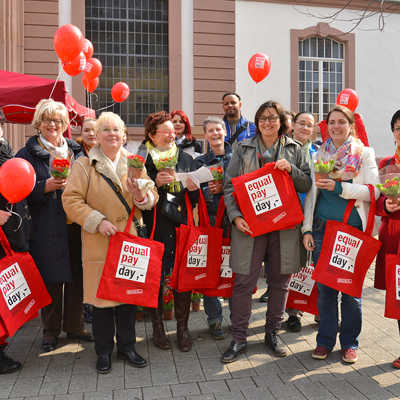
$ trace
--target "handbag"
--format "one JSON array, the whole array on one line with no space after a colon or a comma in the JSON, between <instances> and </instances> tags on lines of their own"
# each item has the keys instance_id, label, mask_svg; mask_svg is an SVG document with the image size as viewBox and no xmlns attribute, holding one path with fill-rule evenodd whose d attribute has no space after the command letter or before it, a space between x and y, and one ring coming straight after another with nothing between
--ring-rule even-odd
<instances>
[{"instance_id":1,"label":"handbag","mask_svg":"<svg viewBox=\"0 0 400 400\"><path fill-rule=\"evenodd\" d=\"M312 278L312 275L314 271L314 265L311 258L311 252L308 253L306 266L302 268L299 272L292 274L289 284L289 292L287 300L286 308L291 308L306 312L314 315L318 315L318 309L317 305L318 295L318 289L316 283Z\"/></svg>"},{"instance_id":2,"label":"handbag","mask_svg":"<svg viewBox=\"0 0 400 400\"><path fill-rule=\"evenodd\" d=\"M366 273L378 252L381 246L381 242L371 236L374 224L374 219L376 204L374 189L373 185L367 185L370 193L371 204L370 205L367 224L365 232L346 224L350 216L356 200L349 200L345 210L343 222L331 220L327 221L320 255L312 277L318 282L349 295L355 297L362 297L362 288Z\"/></svg>"},{"instance_id":3,"label":"handbag","mask_svg":"<svg viewBox=\"0 0 400 400\"><path fill-rule=\"evenodd\" d=\"M253 233L251 236L256 237L269 232L291 228L299 224L303 221L304 217L292 179L287 172L275 168L275 162L267 163L262 167L255 171L233 178L232 182L234 189L234 196L243 216Z\"/></svg>"},{"instance_id":4,"label":"handbag","mask_svg":"<svg viewBox=\"0 0 400 400\"><path fill-rule=\"evenodd\" d=\"M169 219L177 225L186 224L187 218L186 212L178 200L176 196L166 192L166 197L162 200L160 208L160 213Z\"/></svg>"},{"instance_id":5,"label":"handbag","mask_svg":"<svg viewBox=\"0 0 400 400\"><path fill-rule=\"evenodd\" d=\"M38 311L52 302L52 300L47 290L40 273L31 255L27 252L15 252L13 251L7 238L2 229L0 227L0 243L6 255L0 261L0 316L4 328L7 332L7 336L12 336L22 325L37 316Z\"/></svg>"},{"instance_id":6,"label":"handbag","mask_svg":"<svg viewBox=\"0 0 400 400\"><path fill-rule=\"evenodd\" d=\"M231 241L229 231L227 237L223 237L222 242L222 261L219 266L220 272L220 279L215 289L203 289L197 290L204 295L212 297L212 296L219 297L228 298L232 297L235 275L230 267ZM223 223L224 214L226 209L224 201L224 196L221 196L220 200L218 204L216 219L214 226L221 228Z\"/></svg>"},{"instance_id":7,"label":"handbag","mask_svg":"<svg viewBox=\"0 0 400 400\"><path fill-rule=\"evenodd\" d=\"M173 272L171 279L170 286L181 292L208 288L215 288L219 282L220 266L222 255L222 229L210 226L210 223L203 194L200 190L198 207L199 209L199 226L194 226L193 219L193 212L191 203L188 194L185 192L185 200L188 218L188 225L182 225L178 228L179 232L176 243L176 257Z\"/></svg>"},{"instance_id":8,"label":"handbag","mask_svg":"<svg viewBox=\"0 0 400 400\"><path fill-rule=\"evenodd\" d=\"M129 205L118 189L115 185L110 178L106 177L104 174L100 173L100 174L105 180L113 190L126 209L129 217L130 213L131 215L131 209ZM133 218L133 222L134 222L138 237L147 238L149 237L148 232L146 225L142 224L139 223L139 222L134 215Z\"/></svg>"},{"instance_id":9,"label":"handbag","mask_svg":"<svg viewBox=\"0 0 400 400\"><path fill-rule=\"evenodd\" d=\"M135 207L133 207L124 231L118 232L110 238L107 254L101 278L99 284L96 296L103 299L117 301L121 303L137 305L145 307L157 308L161 277L162 261L164 250L164 244L153 240L156 223L156 207L154 207L153 222L153 228L149 239L133 235L129 233L135 211Z\"/></svg>"},{"instance_id":10,"label":"handbag","mask_svg":"<svg viewBox=\"0 0 400 400\"><path fill-rule=\"evenodd\" d=\"M385 301L385 317L400 320L400 245L399 243L397 254L387 254L385 258L386 292Z\"/></svg>"}]
</instances>

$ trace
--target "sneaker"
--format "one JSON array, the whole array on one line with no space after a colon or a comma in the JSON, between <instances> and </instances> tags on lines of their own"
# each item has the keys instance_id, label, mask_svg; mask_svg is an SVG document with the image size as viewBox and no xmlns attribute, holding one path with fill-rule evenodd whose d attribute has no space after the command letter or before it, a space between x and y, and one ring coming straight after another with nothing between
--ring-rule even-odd
<instances>
[{"instance_id":1,"label":"sneaker","mask_svg":"<svg viewBox=\"0 0 400 400\"><path fill-rule=\"evenodd\" d=\"M267 289L261 296L259 299L259 302L263 303L267 303L268 301L269 293L269 289Z\"/></svg>"},{"instance_id":2,"label":"sneaker","mask_svg":"<svg viewBox=\"0 0 400 400\"><path fill-rule=\"evenodd\" d=\"M288 320L284 322L284 328L291 332L300 332L302 327L301 322L299 317L295 316L291 315L293 316L289 316Z\"/></svg>"},{"instance_id":3,"label":"sneaker","mask_svg":"<svg viewBox=\"0 0 400 400\"><path fill-rule=\"evenodd\" d=\"M348 363L355 363L358 359L358 357L355 349L348 348L342 350L342 358L343 362Z\"/></svg>"},{"instance_id":4,"label":"sneaker","mask_svg":"<svg viewBox=\"0 0 400 400\"><path fill-rule=\"evenodd\" d=\"M317 346L313 352L312 353L312 358L321 360L326 359L330 351L329 349L323 346Z\"/></svg>"},{"instance_id":5,"label":"sneaker","mask_svg":"<svg viewBox=\"0 0 400 400\"><path fill-rule=\"evenodd\" d=\"M2 348L1 347L0 354L0 374L6 374L15 372L19 370L22 366L20 362L12 359L4 353L4 349Z\"/></svg>"},{"instance_id":6,"label":"sneaker","mask_svg":"<svg viewBox=\"0 0 400 400\"><path fill-rule=\"evenodd\" d=\"M223 330L222 329L221 323L218 321L215 323L210 325L209 328L209 332L212 337L216 340L222 340L225 338L225 334Z\"/></svg>"}]
</instances>

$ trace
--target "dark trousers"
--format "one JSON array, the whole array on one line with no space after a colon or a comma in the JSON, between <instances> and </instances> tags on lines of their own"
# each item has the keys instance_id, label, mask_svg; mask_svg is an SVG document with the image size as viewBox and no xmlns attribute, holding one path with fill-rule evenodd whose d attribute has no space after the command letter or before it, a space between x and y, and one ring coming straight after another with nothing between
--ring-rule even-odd
<instances>
[{"instance_id":1,"label":"dark trousers","mask_svg":"<svg viewBox=\"0 0 400 400\"><path fill-rule=\"evenodd\" d=\"M126 352L134 350L136 341L135 325L136 319L136 306L125 304L120 306L103 308L93 307L93 321L92 325L95 342L95 350L97 355L111 354L114 347L114 337L116 333L117 350L121 352Z\"/></svg>"},{"instance_id":2,"label":"dark trousers","mask_svg":"<svg viewBox=\"0 0 400 400\"><path fill-rule=\"evenodd\" d=\"M262 262L265 258L268 263L269 269L267 277L268 285L270 292L268 299L268 308L266 314L266 323L265 328L267 332L277 331L280 328L284 313L288 294L288 286L291 274L281 274L280 251L280 243L279 232L272 232L255 238L254 245L249 274L247 275L236 273L232 299L232 334L235 341L244 343L247 339L247 333L251 311L252 293L257 284Z\"/></svg>"},{"instance_id":3,"label":"dark trousers","mask_svg":"<svg viewBox=\"0 0 400 400\"><path fill-rule=\"evenodd\" d=\"M58 337L62 330L68 333L72 333L76 334L81 332L83 328L82 284L82 280L81 283L74 281L71 283L65 283L47 284L46 287L52 299L52 303L45 307L41 311L41 318L44 336L53 336Z\"/></svg>"}]
</instances>

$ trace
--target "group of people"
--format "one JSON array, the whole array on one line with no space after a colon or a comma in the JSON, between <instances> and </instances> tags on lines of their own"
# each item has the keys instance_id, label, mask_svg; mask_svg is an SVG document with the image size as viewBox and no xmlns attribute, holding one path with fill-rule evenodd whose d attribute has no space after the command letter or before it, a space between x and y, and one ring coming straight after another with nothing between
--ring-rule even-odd
<instances>
[{"instance_id":1,"label":"group of people","mask_svg":"<svg viewBox=\"0 0 400 400\"><path fill-rule=\"evenodd\" d=\"M66 106L50 99L41 101L37 106L32 125L37 132L16 155L31 162L36 172L36 184L30 196L18 206L25 222L20 229L23 234L12 246L19 251L30 250L53 301L41 311L43 352L55 350L62 330L70 340L94 341L97 357L96 370L100 373L110 373L115 338L119 357L135 367L145 367L148 363L135 349L136 306L103 299L96 296L104 266L110 237L124 229L133 208L136 222L130 225L130 234L139 235L139 226L145 225L150 232L153 227L153 214L156 210L154 239L165 244L157 308L151 309L154 345L163 350L172 349L162 318L164 280L173 272L176 247L176 228L187 222L186 192L194 208L201 190L205 198L211 223L215 223L218 206L223 195L226 208L223 226L225 234L231 235L230 265L235 275L233 294L230 302L232 341L221 357L223 363L231 363L246 349L252 297L262 266L266 267L268 288L265 334L265 344L278 358L288 355L278 336L285 310L289 313L289 326L299 325L299 310L286 310L290 277L306 264L306 252L312 252L315 265L320 255L327 220L341 221L349 200L356 200L347 224L361 230L365 229L371 196L366 185L380 182L373 148L364 146L355 134L353 113L345 107L335 106L326 116L329 138L318 147L312 141L315 122L312 113L302 112L292 116L276 101L267 101L258 108L252 123L241 114L241 97L235 93L226 93L221 100L225 118L209 117L202 123L207 148L202 155L201 144L192 137L189 119L183 111L151 113L144 122L144 139L140 146L147 154L145 166L137 177L128 174L125 125L119 115L104 111L97 120L84 120L80 143L63 137L69 122ZM302 224L288 229L272 232L253 238L251 230L234 197L233 178L256 170L270 162L275 162L275 168L286 172L292 180L305 216ZM335 345L338 332L344 363L357 362L358 338L362 324L361 299L342 293L340 327L338 313L338 291L318 282L318 307L320 320L313 358L324 360ZM382 217L380 235L383 245L377 258L375 286L380 289L385 289L385 253L396 253L400 235L400 204L374 190L378 205L376 213ZM173 290L178 349L184 352L191 351L192 341L188 328L191 293ZM176 159L175 172L191 172L203 166L221 166L224 176L223 183L215 180L199 185L189 178L184 187L168 169L160 167L161 159ZM221 303L218 297L204 296L204 306L211 336L217 340L224 338ZM73 161L70 175L65 180L50 175L50 160L55 154ZM335 176L314 180L313 157L335 159ZM381 160L380 169L389 164L400 165L400 110L394 114L391 125L397 147L395 155ZM22 365L6 356L3 342L0 346L0 373L14 372ZM83 302L93 306L92 334L83 329ZM3 201L0 222L6 233L13 217ZM393 365L400 369L400 360L395 360ZM8 147L8 158L13 156Z\"/></svg>"}]
</instances>

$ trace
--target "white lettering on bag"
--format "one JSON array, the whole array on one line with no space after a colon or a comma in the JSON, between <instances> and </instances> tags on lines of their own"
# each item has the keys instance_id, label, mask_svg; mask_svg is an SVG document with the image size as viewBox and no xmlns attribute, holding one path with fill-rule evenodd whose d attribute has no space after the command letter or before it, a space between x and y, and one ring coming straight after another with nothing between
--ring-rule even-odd
<instances>
[{"instance_id":1,"label":"white lettering on bag","mask_svg":"<svg viewBox=\"0 0 400 400\"><path fill-rule=\"evenodd\" d=\"M221 271L221 275L220 273L221 278L232 278L232 270L230 267L229 262L231 251L231 246L222 246L222 256Z\"/></svg>"},{"instance_id":2,"label":"white lettering on bag","mask_svg":"<svg viewBox=\"0 0 400 400\"><path fill-rule=\"evenodd\" d=\"M251 181L244 183L256 216L270 211L283 205L273 179L272 174L268 174L261 177L255 179Z\"/></svg>"},{"instance_id":3,"label":"white lettering on bag","mask_svg":"<svg viewBox=\"0 0 400 400\"><path fill-rule=\"evenodd\" d=\"M314 271L314 265L310 265L305 267L304 267L298 272L292 275L291 279L289 283L289 289L296 292L303 294L307 296L310 296L314 286L316 282L312 279L312 275Z\"/></svg>"},{"instance_id":4,"label":"white lettering on bag","mask_svg":"<svg viewBox=\"0 0 400 400\"><path fill-rule=\"evenodd\" d=\"M151 253L151 249L150 247L126 241L123 241L116 273L116 278L124 279L136 282L145 283Z\"/></svg>"},{"instance_id":5,"label":"white lettering on bag","mask_svg":"<svg viewBox=\"0 0 400 400\"><path fill-rule=\"evenodd\" d=\"M331 257L329 264L333 266L349 272L354 273L354 268L356 261L357 256L360 249L363 243L363 240L344 232L338 231L336 237L332 252Z\"/></svg>"},{"instance_id":6,"label":"white lettering on bag","mask_svg":"<svg viewBox=\"0 0 400 400\"><path fill-rule=\"evenodd\" d=\"M21 270L17 262L12 265L0 273L0 289L6 303L10 311L21 302L25 298L31 294L31 291Z\"/></svg>"}]
</instances>

